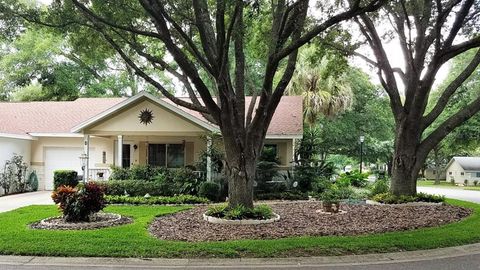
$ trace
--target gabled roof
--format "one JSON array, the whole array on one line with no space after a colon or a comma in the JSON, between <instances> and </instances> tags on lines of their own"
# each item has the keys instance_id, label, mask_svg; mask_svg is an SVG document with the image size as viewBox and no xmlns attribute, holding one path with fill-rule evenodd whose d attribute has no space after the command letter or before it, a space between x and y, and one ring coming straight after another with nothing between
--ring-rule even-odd
<instances>
[{"instance_id":1,"label":"gabled roof","mask_svg":"<svg viewBox=\"0 0 480 270\"><path fill-rule=\"evenodd\" d=\"M202 126L208 130L214 130L218 128L202 117L200 113L178 106L165 98L158 98L143 91L131 98L80 98L74 101L22 102L0 102L0 137L11 136L15 137L46 136L75 136L72 132L76 132L92 124L95 120L104 119L116 110L140 99L148 99L190 121ZM303 130L302 105L302 98L298 96L283 96L273 117L267 133L267 138L283 138L290 137L294 138L301 137ZM246 104L250 103L251 97L246 97Z\"/></svg>"},{"instance_id":2,"label":"gabled roof","mask_svg":"<svg viewBox=\"0 0 480 270\"><path fill-rule=\"evenodd\" d=\"M480 157L453 157L450 161L447 166L447 168L455 161L466 171L480 171Z\"/></svg>"}]
</instances>

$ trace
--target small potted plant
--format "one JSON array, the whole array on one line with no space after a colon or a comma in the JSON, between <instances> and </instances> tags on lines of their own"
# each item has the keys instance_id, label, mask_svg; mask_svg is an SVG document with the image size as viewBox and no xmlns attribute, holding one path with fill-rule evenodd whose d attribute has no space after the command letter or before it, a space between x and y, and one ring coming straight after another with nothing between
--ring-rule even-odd
<instances>
[{"instance_id":1,"label":"small potted plant","mask_svg":"<svg viewBox=\"0 0 480 270\"><path fill-rule=\"evenodd\" d=\"M339 192L337 192L337 189L330 189L328 190L327 190L321 194L320 198L322 202L322 206L324 211L330 213L338 213L340 210L340 202L341 198Z\"/></svg>"}]
</instances>

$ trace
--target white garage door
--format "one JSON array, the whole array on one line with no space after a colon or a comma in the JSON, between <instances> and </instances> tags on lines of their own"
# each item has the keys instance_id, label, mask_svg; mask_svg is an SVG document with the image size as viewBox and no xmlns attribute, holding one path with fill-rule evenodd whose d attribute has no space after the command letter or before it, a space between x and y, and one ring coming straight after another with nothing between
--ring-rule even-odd
<instances>
[{"instance_id":1,"label":"white garage door","mask_svg":"<svg viewBox=\"0 0 480 270\"><path fill-rule=\"evenodd\" d=\"M79 175L82 174L81 167L81 162L79 158L83 151L83 148L47 148L45 154L45 190L53 190L53 175L55 170L73 170L77 171Z\"/></svg>"}]
</instances>

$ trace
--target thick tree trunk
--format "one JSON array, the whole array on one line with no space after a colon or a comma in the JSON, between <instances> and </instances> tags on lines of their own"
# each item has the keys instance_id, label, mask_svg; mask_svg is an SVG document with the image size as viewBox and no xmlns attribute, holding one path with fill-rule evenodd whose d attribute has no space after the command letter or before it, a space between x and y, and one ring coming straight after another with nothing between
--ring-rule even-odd
<instances>
[{"instance_id":1,"label":"thick tree trunk","mask_svg":"<svg viewBox=\"0 0 480 270\"><path fill-rule=\"evenodd\" d=\"M417 178L426 157L423 153L419 153L417 149L420 143L420 138L418 125L412 121L405 120L397 124L393 162L391 186L391 192L396 195L416 195L416 184Z\"/></svg>"},{"instance_id":2,"label":"thick tree trunk","mask_svg":"<svg viewBox=\"0 0 480 270\"><path fill-rule=\"evenodd\" d=\"M240 162L241 153L238 153L238 156L234 157L227 157L226 166L226 176L228 180L228 199L229 207L234 207L240 205L250 208L254 207L253 206L253 184L255 180L256 161L251 159L246 159L244 165L241 165Z\"/></svg>"}]
</instances>

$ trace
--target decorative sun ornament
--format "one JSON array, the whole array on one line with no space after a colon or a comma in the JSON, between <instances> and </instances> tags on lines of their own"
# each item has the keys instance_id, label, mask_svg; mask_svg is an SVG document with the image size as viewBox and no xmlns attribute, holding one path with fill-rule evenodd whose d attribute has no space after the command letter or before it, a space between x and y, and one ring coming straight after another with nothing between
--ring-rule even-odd
<instances>
[{"instance_id":1,"label":"decorative sun ornament","mask_svg":"<svg viewBox=\"0 0 480 270\"><path fill-rule=\"evenodd\" d=\"M148 109L145 109L141 111L138 117L139 117L140 123L147 125L152 123L152 122L154 118L153 113L152 111Z\"/></svg>"}]
</instances>

